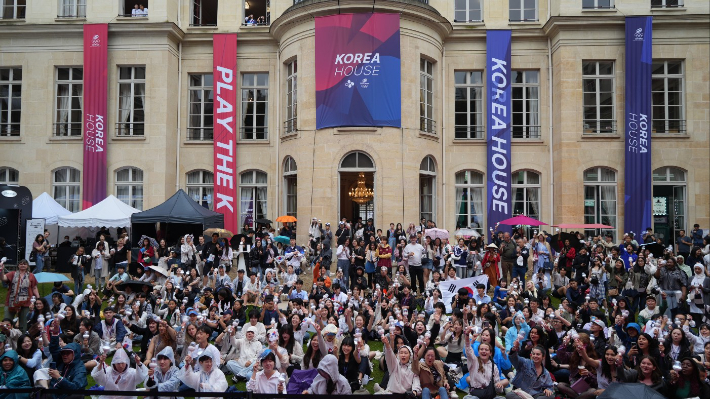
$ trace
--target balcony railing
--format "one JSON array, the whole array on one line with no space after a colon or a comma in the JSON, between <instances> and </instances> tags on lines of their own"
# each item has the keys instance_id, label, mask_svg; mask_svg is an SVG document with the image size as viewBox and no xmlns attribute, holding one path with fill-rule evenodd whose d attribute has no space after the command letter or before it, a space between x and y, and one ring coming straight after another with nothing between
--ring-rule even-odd
<instances>
[{"instance_id":1,"label":"balcony railing","mask_svg":"<svg viewBox=\"0 0 710 399\"><path fill-rule=\"evenodd\" d=\"M686 120L658 120L654 119L652 122L652 133L671 134L684 134L687 132L686 127Z\"/></svg>"},{"instance_id":2,"label":"balcony railing","mask_svg":"<svg viewBox=\"0 0 710 399\"><path fill-rule=\"evenodd\" d=\"M455 139L483 139L485 136L485 130L483 126L455 126Z\"/></svg>"},{"instance_id":3,"label":"balcony railing","mask_svg":"<svg viewBox=\"0 0 710 399\"><path fill-rule=\"evenodd\" d=\"M284 136L291 135L297 133L297 118L294 118L284 121L284 127L283 134Z\"/></svg>"},{"instance_id":4,"label":"balcony railing","mask_svg":"<svg viewBox=\"0 0 710 399\"><path fill-rule=\"evenodd\" d=\"M434 120L433 119L425 118L421 117L423 118L420 118L420 130L427 133L432 134L436 134L436 124Z\"/></svg>"},{"instance_id":5,"label":"balcony railing","mask_svg":"<svg viewBox=\"0 0 710 399\"><path fill-rule=\"evenodd\" d=\"M16 123L0 123L0 137L20 137L20 122Z\"/></svg>"},{"instance_id":6,"label":"balcony railing","mask_svg":"<svg viewBox=\"0 0 710 399\"><path fill-rule=\"evenodd\" d=\"M133 123L116 123L116 136L121 137L140 137L144 136L145 129L144 126L144 122L135 122Z\"/></svg>"},{"instance_id":7,"label":"balcony railing","mask_svg":"<svg viewBox=\"0 0 710 399\"><path fill-rule=\"evenodd\" d=\"M213 130L212 126L207 128L188 128L187 133L187 141L213 141Z\"/></svg>"},{"instance_id":8,"label":"balcony railing","mask_svg":"<svg viewBox=\"0 0 710 399\"><path fill-rule=\"evenodd\" d=\"M512 132L512 139L539 139L541 136L540 130L541 132L540 126L517 126L513 125L511 128Z\"/></svg>"},{"instance_id":9,"label":"balcony railing","mask_svg":"<svg viewBox=\"0 0 710 399\"><path fill-rule=\"evenodd\" d=\"M617 132L615 120L583 120L583 134L612 134Z\"/></svg>"},{"instance_id":10,"label":"balcony railing","mask_svg":"<svg viewBox=\"0 0 710 399\"><path fill-rule=\"evenodd\" d=\"M53 137L81 137L82 133L82 122L72 122L70 123L67 122L63 123L54 123L53 128Z\"/></svg>"},{"instance_id":11,"label":"balcony railing","mask_svg":"<svg viewBox=\"0 0 710 399\"><path fill-rule=\"evenodd\" d=\"M684 7L684 4L683 0L651 0L651 8L675 8Z\"/></svg>"},{"instance_id":12,"label":"balcony railing","mask_svg":"<svg viewBox=\"0 0 710 399\"><path fill-rule=\"evenodd\" d=\"M240 127L240 140L264 140L268 139L268 126L249 126L247 127Z\"/></svg>"}]
</instances>

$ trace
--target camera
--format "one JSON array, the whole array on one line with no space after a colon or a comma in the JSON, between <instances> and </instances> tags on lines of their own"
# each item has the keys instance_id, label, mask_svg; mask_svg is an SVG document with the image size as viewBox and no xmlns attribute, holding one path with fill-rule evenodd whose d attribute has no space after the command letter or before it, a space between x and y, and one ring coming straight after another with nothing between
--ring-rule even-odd
<instances>
[{"instance_id":1,"label":"camera","mask_svg":"<svg viewBox=\"0 0 710 399\"><path fill-rule=\"evenodd\" d=\"M651 289L651 294L655 295L659 295L661 292L660 288L657 286Z\"/></svg>"},{"instance_id":2,"label":"camera","mask_svg":"<svg viewBox=\"0 0 710 399\"><path fill-rule=\"evenodd\" d=\"M593 277L591 280L591 284L594 285L598 285L599 283L599 279L597 277Z\"/></svg>"}]
</instances>

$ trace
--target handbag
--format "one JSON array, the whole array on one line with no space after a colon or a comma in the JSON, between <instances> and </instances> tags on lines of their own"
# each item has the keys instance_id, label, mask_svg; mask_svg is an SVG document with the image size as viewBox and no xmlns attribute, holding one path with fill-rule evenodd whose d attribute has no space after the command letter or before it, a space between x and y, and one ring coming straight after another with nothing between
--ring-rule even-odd
<instances>
[{"instance_id":1,"label":"handbag","mask_svg":"<svg viewBox=\"0 0 710 399\"><path fill-rule=\"evenodd\" d=\"M586 378L579 378L575 383L570 386L570 388L574 390L577 394L580 394L588 390L590 387L589 383L586 380Z\"/></svg>"},{"instance_id":2,"label":"handbag","mask_svg":"<svg viewBox=\"0 0 710 399\"><path fill-rule=\"evenodd\" d=\"M553 269L553 263L550 261L548 260L543 263L543 270L548 271L554 270Z\"/></svg>"},{"instance_id":3,"label":"handbag","mask_svg":"<svg viewBox=\"0 0 710 399\"><path fill-rule=\"evenodd\" d=\"M491 381L486 387L482 388L469 388L469 394L477 397L480 399L491 399L496 398L497 394L494 382L495 364L491 359L490 361L492 365Z\"/></svg>"},{"instance_id":4,"label":"handbag","mask_svg":"<svg viewBox=\"0 0 710 399\"><path fill-rule=\"evenodd\" d=\"M36 262L37 256L37 252L33 250L30 254L29 259L30 262Z\"/></svg>"}]
</instances>

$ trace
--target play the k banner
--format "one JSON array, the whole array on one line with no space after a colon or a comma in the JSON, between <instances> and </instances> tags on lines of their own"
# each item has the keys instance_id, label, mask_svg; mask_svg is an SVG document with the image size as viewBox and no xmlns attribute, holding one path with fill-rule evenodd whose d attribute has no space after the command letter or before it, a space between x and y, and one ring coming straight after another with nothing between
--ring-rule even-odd
<instances>
[{"instance_id":1,"label":"play the k banner","mask_svg":"<svg viewBox=\"0 0 710 399\"><path fill-rule=\"evenodd\" d=\"M487 100L487 197L488 215L487 220L488 228L495 228L498 222L511 217L511 131L510 127L511 119L511 71L510 67L511 59L511 30L488 30L487 34L486 47L486 86L489 90L485 93Z\"/></svg>"},{"instance_id":2,"label":"play the k banner","mask_svg":"<svg viewBox=\"0 0 710 399\"><path fill-rule=\"evenodd\" d=\"M343 126L382 126L401 127L400 28L399 14L369 13L365 14L345 14L317 17L315 21L316 114L316 129Z\"/></svg>"},{"instance_id":3,"label":"play the k banner","mask_svg":"<svg viewBox=\"0 0 710 399\"><path fill-rule=\"evenodd\" d=\"M83 118L84 129L82 207L86 209L105 199L107 195L107 134L108 128L107 111L108 77L107 72L108 24L84 24L83 29L83 102L84 113Z\"/></svg>"},{"instance_id":4,"label":"play the k banner","mask_svg":"<svg viewBox=\"0 0 710 399\"><path fill-rule=\"evenodd\" d=\"M652 72L652 17L626 17L625 42L625 166L624 231L639 234L647 228L652 226L652 189L651 122L652 101L651 94Z\"/></svg>"},{"instance_id":5,"label":"play the k banner","mask_svg":"<svg viewBox=\"0 0 710 399\"><path fill-rule=\"evenodd\" d=\"M239 221L235 203L237 175L236 168L236 119L237 95L236 91L237 79L237 34L214 34L213 39L213 64L214 106L213 120L214 132L213 138L214 160L214 210L224 215L224 228L232 232L239 231Z\"/></svg>"}]
</instances>

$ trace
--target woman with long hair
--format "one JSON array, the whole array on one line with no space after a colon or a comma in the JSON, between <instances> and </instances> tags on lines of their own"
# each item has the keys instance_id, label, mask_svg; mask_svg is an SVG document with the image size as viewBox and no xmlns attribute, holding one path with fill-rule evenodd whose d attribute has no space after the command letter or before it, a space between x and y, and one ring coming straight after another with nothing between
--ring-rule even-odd
<instances>
[{"instance_id":1,"label":"woman with long hair","mask_svg":"<svg viewBox=\"0 0 710 399\"><path fill-rule=\"evenodd\" d=\"M674 362L687 357L691 357L693 353L693 349L684 331L679 327L674 327L660 348L661 350L661 362L665 365L664 370L671 370Z\"/></svg>"},{"instance_id":2,"label":"woman with long hair","mask_svg":"<svg viewBox=\"0 0 710 399\"><path fill-rule=\"evenodd\" d=\"M17 346L18 360L21 366L26 372L32 382L34 372L42 366L42 352L38 347L37 342L31 338L28 334L22 334L17 341Z\"/></svg>"},{"instance_id":3,"label":"woman with long hair","mask_svg":"<svg viewBox=\"0 0 710 399\"><path fill-rule=\"evenodd\" d=\"M285 325L280 328L279 335L279 347L286 351L290 356L290 364L282 365L282 370L285 370L289 376L290 376L294 369L300 369L304 357L303 346L295 340L294 333L292 325Z\"/></svg>"},{"instance_id":4,"label":"woman with long hair","mask_svg":"<svg viewBox=\"0 0 710 399\"><path fill-rule=\"evenodd\" d=\"M144 269L152 265L156 252L151 243L150 239L144 238L141 244L140 251L140 255L138 259L138 263ZM165 241L161 240L161 243ZM169 257L169 251L168 254Z\"/></svg>"},{"instance_id":5,"label":"woman with long hair","mask_svg":"<svg viewBox=\"0 0 710 399\"><path fill-rule=\"evenodd\" d=\"M469 394L482 399L492 399L484 395L491 391L490 385L493 385L493 390L497 393L502 393L504 388L508 385L508 379L502 379L500 370L493 360L494 346L488 343L481 343L478 348L479 355L475 356L469 340L469 335L472 330L470 326L465 335L465 349L468 369L470 373Z\"/></svg>"},{"instance_id":6,"label":"woman with long hair","mask_svg":"<svg viewBox=\"0 0 710 399\"><path fill-rule=\"evenodd\" d=\"M462 365L462 354L464 351L464 336L467 337L468 335L463 333L464 329L463 326L463 322L461 319L457 319L452 322L447 322L442 329L440 334L441 340L441 344L446 346L446 357L444 363L451 364Z\"/></svg>"},{"instance_id":7,"label":"woman with long hair","mask_svg":"<svg viewBox=\"0 0 710 399\"><path fill-rule=\"evenodd\" d=\"M60 320L60 327L63 333L72 341L79 332L79 319L77 316L75 307L71 305L67 305L63 309L65 313L64 318Z\"/></svg>"},{"instance_id":8,"label":"woman with long hair","mask_svg":"<svg viewBox=\"0 0 710 399\"><path fill-rule=\"evenodd\" d=\"M338 372L342 375L349 381L352 393L359 390L361 385L360 374L360 364L362 359L355 343L353 337L348 336L343 339L340 345L340 354L338 360Z\"/></svg>"},{"instance_id":9,"label":"woman with long hair","mask_svg":"<svg viewBox=\"0 0 710 399\"><path fill-rule=\"evenodd\" d=\"M673 399L682 399L694 397L706 398L710 397L710 387L701 379L698 365L692 357L685 357L680 360L680 371L675 370L670 371L670 380L666 394L669 397Z\"/></svg>"},{"instance_id":10,"label":"woman with long hair","mask_svg":"<svg viewBox=\"0 0 710 399\"><path fill-rule=\"evenodd\" d=\"M591 388L586 392L579 395L578 398L587 399L592 399L600 394L613 382L614 382L619 368L623 368L623 358L615 346L606 346L603 359L594 359L590 358L585 350L581 351L580 353L586 362L591 366L596 369L597 377L597 389Z\"/></svg>"},{"instance_id":11,"label":"woman with long hair","mask_svg":"<svg viewBox=\"0 0 710 399\"><path fill-rule=\"evenodd\" d=\"M150 341L146 354L144 364L148 365L153 357L156 357L164 348L170 346L173 350L177 350L177 333L170 324L163 320L157 323L157 333Z\"/></svg>"},{"instance_id":12,"label":"woman with long hair","mask_svg":"<svg viewBox=\"0 0 710 399\"><path fill-rule=\"evenodd\" d=\"M655 359L661 359L661 354L659 348L659 342L648 333L641 333L638 338L635 345L630 348L626 348L627 351L626 356L626 365L629 367L637 367L640 363L643 357L652 357ZM661 364L662 370L661 368L662 373L665 369L663 364Z\"/></svg>"},{"instance_id":13,"label":"woman with long hair","mask_svg":"<svg viewBox=\"0 0 710 399\"><path fill-rule=\"evenodd\" d=\"M44 262L44 257L47 252L49 248L49 244L45 240L45 236L42 234L37 234L34 241L32 245L32 251L35 257L35 269L33 270L33 274L37 274L43 272Z\"/></svg>"},{"instance_id":14,"label":"woman with long hair","mask_svg":"<svg viewBox=\"0 0 710 399\"><path fill-rule=\"evenodd\" d=\"M318 339L314 337L308 342L306 351L302 360L301 367L302 370L305 370L317 368L320 361L322 357L322 352L320 351Z\"/></svg>"},{"instance_id":15,"label":"woman with long hair","mask_svg":"<svg viewBox=\"0 0 710 399\"><path fill-rule=\"evenodd\" d=\"M666 394L666 383L662 375L662 372L655 358L648 356L643 356L635 369L626 370L622 367L617 367L617 379L619 382L642 383L650 387L661 394Z\"/></svg>"},{"instance_id":16,"label":"woman with long hair","mask_svg":"<svg viewBox=\"0 0 710 399\"><path fill-rule=\"evenodd\" d=\"M599 358L596 352L588 334L584 333L580 333L572 342L569 342L569 336L564 338L562 346L557 351L556 361L562 368L566 368L570 371L569 383L560 382L557 387L559 391L572 398L577 398L580 393L588 393L589 389L596 388L597 384L596 377L596 368L586 361L582 353L586 351L586 358L597 359ZM583 392L576 392L582 388L576 386L586 386Z\"/></svg>"}]
</instances>

